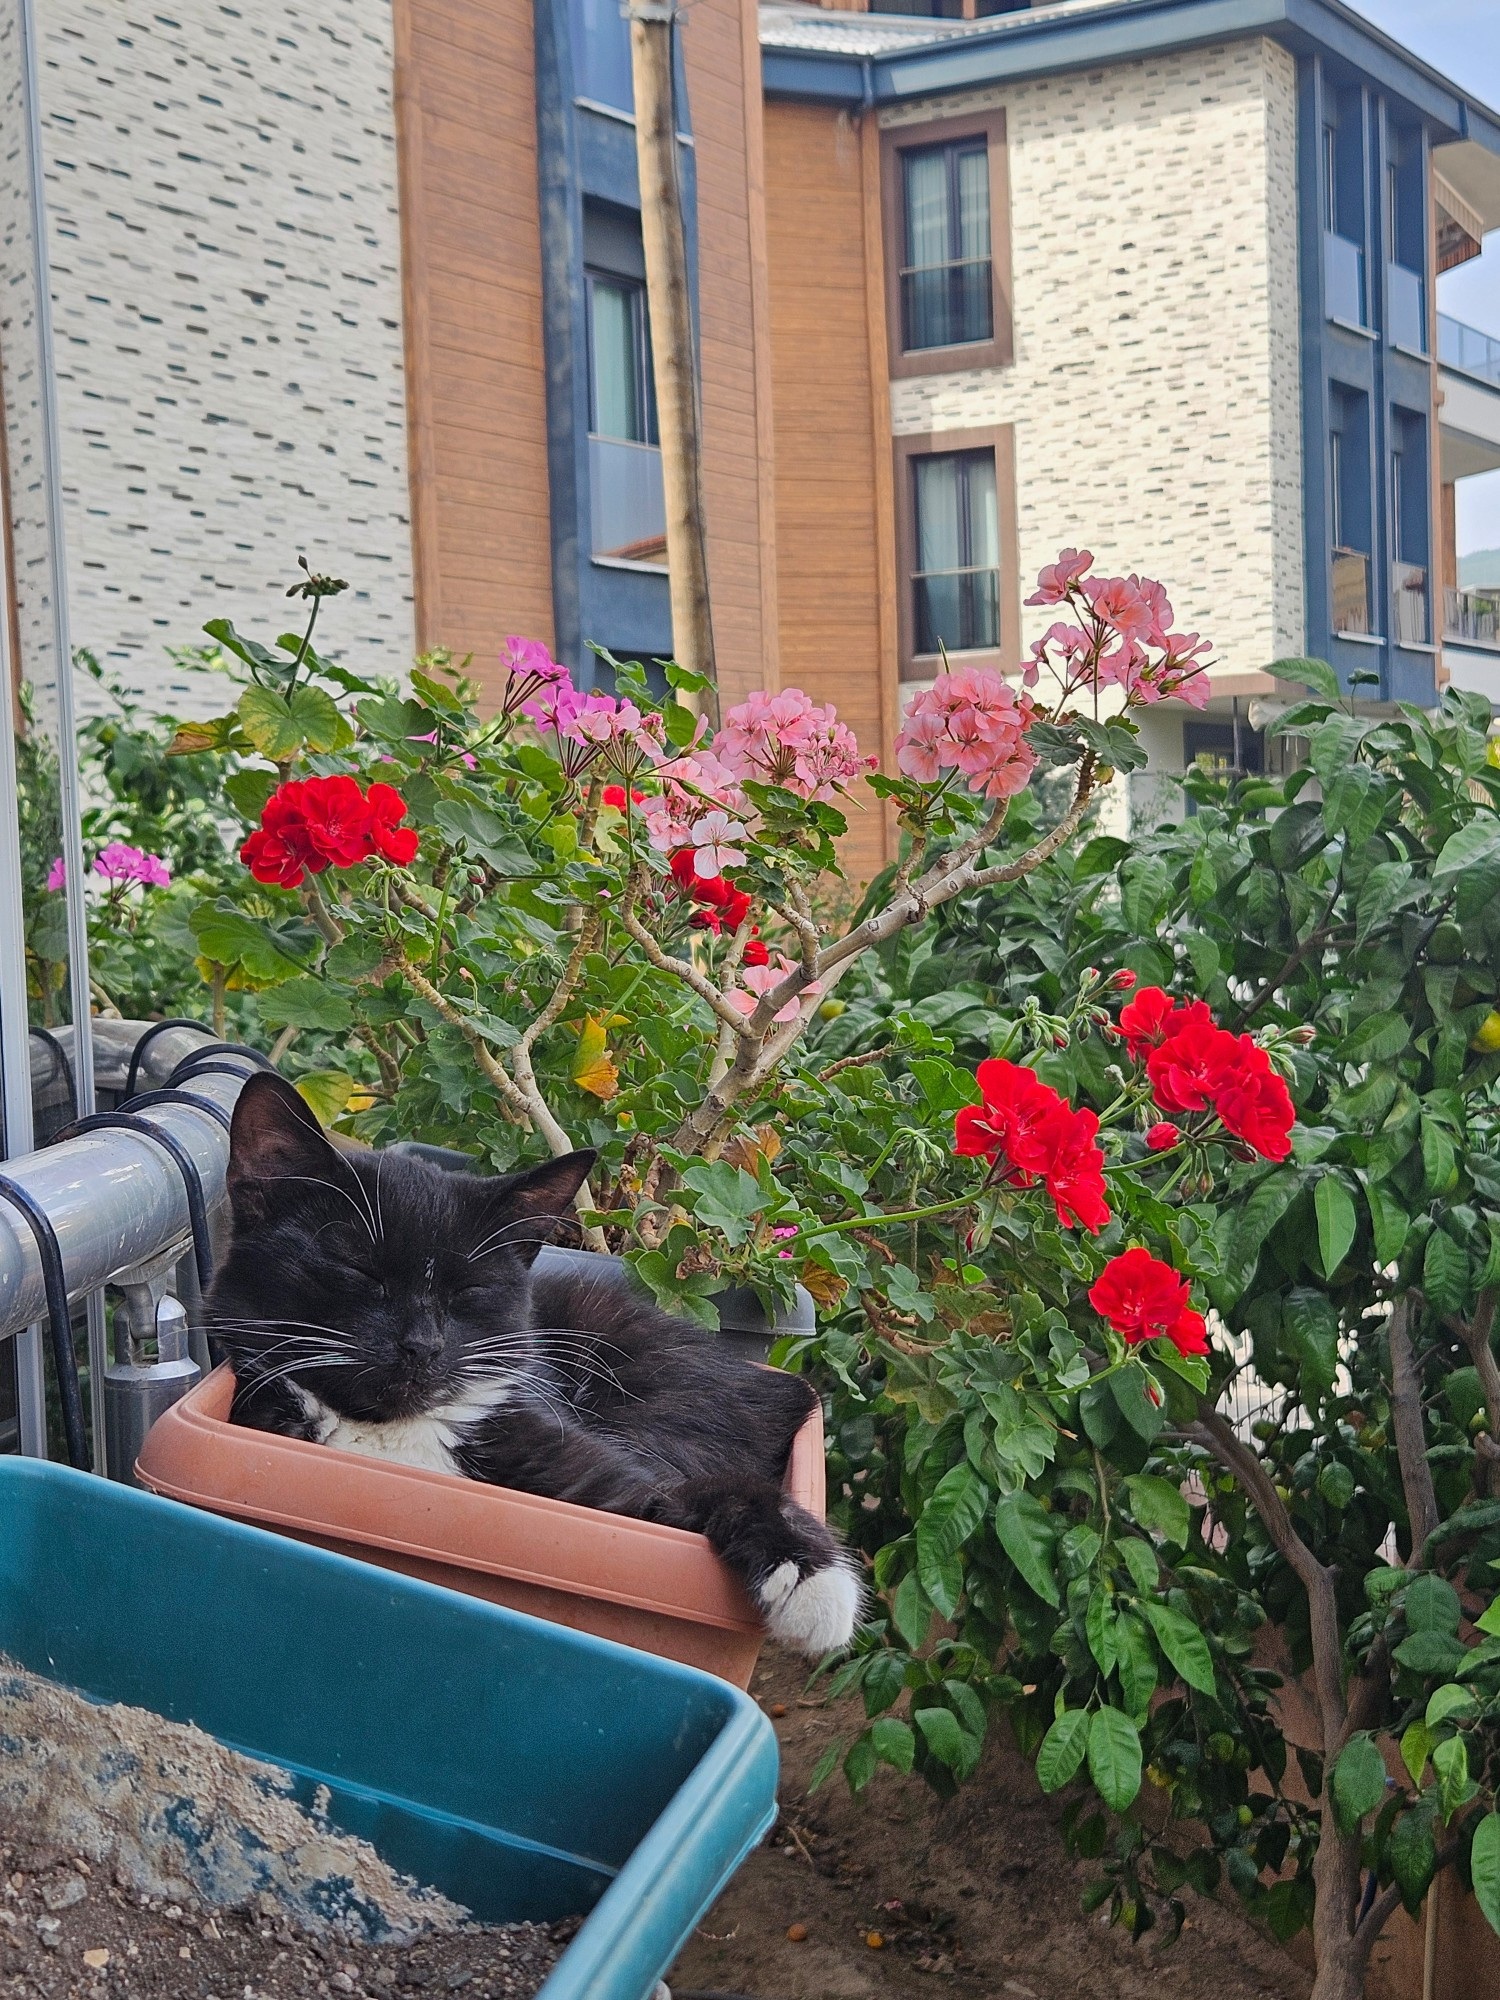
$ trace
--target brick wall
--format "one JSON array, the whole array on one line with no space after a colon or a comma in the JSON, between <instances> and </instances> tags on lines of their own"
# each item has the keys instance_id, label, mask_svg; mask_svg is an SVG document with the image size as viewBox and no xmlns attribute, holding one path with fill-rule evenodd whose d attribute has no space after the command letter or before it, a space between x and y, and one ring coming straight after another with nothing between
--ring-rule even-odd
<instances>
[{"instance_id":1,"label":"brick wall","mask_svg":"<svg viewBox=\"0 0 1500 2000\"><path fill-rule=\"evenodd\" d=\"M162 648L194 639L204 618L219 612L263 633L290 621L281 595L300 551L354 586L325 616L329 648L389 673L409 659L413 628L390 0L262 0L255 6L173 0L156 11L133 0L49 0L40 9L43 116L73 636L137 686L198 713L222 701L222 686L173 671Z\"/></svg>"},{"instance_id":2,"label":"brick wall","mask_svg":"<svg viewBox=\"0 0 1500 2000\"><path fill-rule=\"evenodd\" d=\"M891 390L896 433L1015 424L1022 584L1062 545L1087 544L1106 569L1144 570L1169 584L1181 626L1213 637L1220 672L1252 673L1303 647L1303 562L1295 179L1295 63L1277 44L1250 41L900 107L881 115L893 127L1003 104L1010 145L1015 365L897 380ZM1039 636L1051 613L1026 612L1025 640Z\"/></svg>"}]
</instances>

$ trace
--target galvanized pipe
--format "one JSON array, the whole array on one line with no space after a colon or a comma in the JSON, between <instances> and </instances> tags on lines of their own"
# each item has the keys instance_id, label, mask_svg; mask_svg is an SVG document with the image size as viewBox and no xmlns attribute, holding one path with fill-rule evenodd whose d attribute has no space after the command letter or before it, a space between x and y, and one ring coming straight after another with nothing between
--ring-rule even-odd
<instances>
[{"instance_id":1,"label":"galvanized pipe","mask_svg":"<svg viewBox=\"0 0 1500 2000\"><path fill-rule=\"evenodd\" d=\"M77 1299L166 1256L184 1254L191 1242L191 1223L182 1175L169 1154L143 1133L111 1129L84 1135L6 1162L5 1172L33 1195L53 1225L62 1255L70 1298ZM24 1220L0 1207L0 1339L35 1323L46 1311L44 1277L39 1253ZM185 1148L198 1170L210 1216L223 1207L228 1153L228 1134L211 1112L177 1102L149 1106L142 1119L160 1123ZM194 1077L183 1086L185 1094L231 1110L244 1079L218 1072Z\"/></svg>"}]
</instances>

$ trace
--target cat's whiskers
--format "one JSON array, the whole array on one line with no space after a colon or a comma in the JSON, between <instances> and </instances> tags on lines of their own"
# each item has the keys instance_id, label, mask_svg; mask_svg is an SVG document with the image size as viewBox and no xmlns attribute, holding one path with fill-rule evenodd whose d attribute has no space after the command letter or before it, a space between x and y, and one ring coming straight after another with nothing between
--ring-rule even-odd
<instances>
[{"instance_id":1,"label":"cat's whiskers","mask_svg":"<svg viewBox=\"0 0 1500 2000\"><path fill-rule=\"evenodd\" d=\"M267 1178L288 1181L301 1181L338 1195L347 1201L369 1236L371 1243L376 1244L379 1239L375 1226L375 1219L370 1210L368 1201L363 1188L356 1178L355 1183L361 1194L361 1202L357 1203L346 1188L321 1176L281 1173Z\"/></svg>"}]
</instances>

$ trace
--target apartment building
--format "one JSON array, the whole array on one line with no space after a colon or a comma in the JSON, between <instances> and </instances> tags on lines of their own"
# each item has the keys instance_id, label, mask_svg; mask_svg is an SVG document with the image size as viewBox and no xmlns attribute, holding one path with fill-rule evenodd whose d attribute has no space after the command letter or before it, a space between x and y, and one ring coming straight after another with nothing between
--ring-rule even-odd
<instances>
[{"instance_id":1,"label":"apartment building","mask_svg":"<svg viewBox=\"0 0 1500 2000\"><path fill-rule=\"evenodd\" d=\"M1456 484L1500 464L1500 340L1439 315L1436 282L1500 223L1500 119L1335 0L925 0L883 8L694 0L678 24L680 152L697 310L711 590L724 691L794 683L836 704L870 750L887 750L906 689L954 655L1014 667L1046 620L1023 605L1029 578L1064 543L1169 582L1181 625L1216 642L1209 710L1153 713L1135 808L1159 810L1160 777L1201 756L1256 766L1285 656L1320 653L1370 699L1428 701L1450 675L1500 697L1495 604L1458 588L1452 529ZM74 641L184 707L211 699L164 654L212 610L261 621L296 551L352 580L333 636L371 665L398 672L414 646L448 645L484 678L507 631L536 633L586 675L593 643L636 656L668 653L671 633L634 148L628 31L615 0L178 0L169 14L122 0L36 0L67 592ZM49 552L28 359L21 156L0 146L0 347L21 664L38 648ZM892 830L872 810L856 840L861 869L887 857Z\"/></svg>"},{"instance_id":2,"label":"apartment building","mask_svg":"<svg viewBox=\"0 0 1500 2000\"><path fill-rule=\"evenodd\" d=\"M969 19L772 5L762 8L783 673L811 685L837 625L856 620L865 657L879 659L888 714L903 683L932 676L939 648L1010 666L1052 615L1023 609L1026 582L1060 544L1087 543L1107 568L1139 569L1168 581L1181 623L1216 642L1208 711L1156 710L1145 730L1157 772L1206 756L1254 768L1267 752L1261 726L1286 693L1267 670L1280 657L1320 654L1369 699L1429 703L1447 674L1500 695L1500 652L1445 637L1478 622L1454 588L1454 482L1500 464L1500 346L1436 313L1437 274L1478 253L1485 230L1500 223L1500 121L1332 0L1078 0ZM837 536L835 606L809 553ZM1134 803L1150 811L1155 780L1137 779Z\"/></svg>"}]
</instances>

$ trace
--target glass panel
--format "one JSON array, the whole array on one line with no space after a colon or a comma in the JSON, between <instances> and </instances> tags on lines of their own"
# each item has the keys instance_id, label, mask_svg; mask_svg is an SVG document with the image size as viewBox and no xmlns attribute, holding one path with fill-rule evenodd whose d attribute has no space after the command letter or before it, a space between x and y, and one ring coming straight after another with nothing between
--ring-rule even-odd
<instances>
[{"instance_id":1,"label":"glass panel","mask_svg":"<svg viewBox=\"0 0 1500 2000\"><path fill-rule=\"evenodd\" d=\"M959 152L957 160L959 203L959 256L965 260L989 260L991 253L988 154L986 146Z\"/></svg>"},{"instance_id":2,"label":"glass panel","mask_svg":"<svg viewBox=\"0 0 1500 2000\"><path fill-rule=\"evenodd\" d=\"M1421 275L1393 262L1388 268L1391 322L1390 335L1393 342L1417 353L1426 353L1425 289Z\"/></svg>"},{"instance_id":3,"label":"glass panel","mask_svg":"<svg viewBox=\"0 0 1500 2000\"><path fill-rule=\"evenodd\" d=\"M589 460L592 554L598 557L665 565L665 514L660 450L654 446L590 437Z\"/></svg>"},{"instance_id":4,"label":"glass panel","mask_svg":"<svg viewBox=\"0 0 1500 2000\"><path fill-rule=\"evenodd\" d=\"M1332 592L1333 626L1336 633L1365 634L1370 632L1369 609L1369 557L1365 553L1335 548L1332 562Z\"/></svg>"},{"instance_id":5,"label":"glass panel","mask_svg":"<svg viewBox=\"0 0 1500 2000\"><path fill-rule=\"evenodd\" d=\"M1329 316L1360 327L1365 326L1364 291L1364 257L1360 246L1341 235L1324 232L1326 309Z\"/></svg>"},{"instance_id":6,"label":"glass panel","mask_svg":"<svg viewBox=\"0 0 1500 2000\"><path fill-rule=\"evenodd\" d=\"M1392 576L1395 611L1395 637L1399 644L1427 644L1429 637L1427 587L1427 572L1425 567L1408 562L1398 561L1392 564Z\"/></svg>"},{"instance_id":7,"label":"glass panel","mask_svg":"<svg viewBox=\"0 0 1500 2000\"><path fill-rule=\"evenodd\" d=\"M1472 644L1494 647L1500 646L1500 592L1467 590L1449 586L1445 590L1445 637Z\"/></svg>"},{"instance_id":8,"label":"glass panel","mask_svg":"<svg viewBox=\"0 0 1500 2000\"><path fill-rule=\"evenodd\" d=\"M592 390L592 431L602 437L643 442L636 320L636 290L598 277L590 279Z\"/></svg>"},{"instance_id":9,"label":"glass panel","mask_svg":"<svg viewBox=\"0 0 1500 2000\"><path fill-rule=\"evenodd\" d=\"M906 202L906 262L909 267L922 268L944 265L949 261L949 230L947 154L942 149L904 155Z\"/></svg>"},{"instance_id":10,"label":"glass panel","mask_svg":"<svg viewBox=\"0 0 1500 2000\"><path fill-rule=\"evenodd\" d=\"M966 464L969 536L964 558L967 565L979 568L998 569L998 515L994 458L991 452L969 455Z\"/></svg>"},{"instance_id":11,"label":"glass panel","mask_svg":"<svg viewBox=\"0 0 1500 2000\"><path fill-rule=\"evenodd\" d=\"M915 460L916 476L917 568L919 572L955 570L965 565L961 531L959 470L962 460L951 455L922 456Z\"/></svg>"},{"instance_id":12,"label":"glass panel","mask_svg":"<svg viewBox=\"0 0 1500 2000\"><path fill-rule=\"evenodd\" d=\"M620 11L618 0L572 0L571 15L575 93L579 96L626 111L634 109L629 24Z\"/></svg>"},{"instance_id":13,"label":"glass panel","mask_svg":"<svg viewBox=\"0 0 1500 2000\"><path fill-rule=\"evenodd\" d=\"M1441 312L1438 316L1438 343L1439 359L1443 364L1470 373L1500 388L1500 341Z\"/></svg>"}]
</instances>

